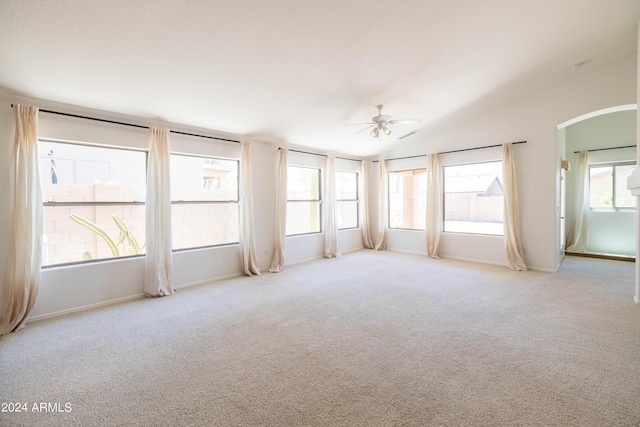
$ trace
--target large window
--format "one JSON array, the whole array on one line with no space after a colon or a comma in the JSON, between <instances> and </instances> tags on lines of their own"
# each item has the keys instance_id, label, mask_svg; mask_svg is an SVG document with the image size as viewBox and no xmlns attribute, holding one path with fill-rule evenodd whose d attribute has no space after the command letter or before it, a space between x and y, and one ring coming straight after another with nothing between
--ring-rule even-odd
<instances>
[{"instance_id":1,"label":"large window","mask_svg":"<svg viewBox=\"0 0 640 427\"><path fill-rule=\"evenodd\" d=\"M219 245L238 242L238 161L178 154L171 154L172 238L173 250Z\"/></svg>"},{"instance_id":2,"label":"large window","mask_svg":"<svg viewBox=\"0 0 640 427\"><path fill-rule=\"evenodd\" d=\"M340 229L357 228L359 225L359 213L358 172L335 172L336 194L336 208L338 228Z\"/></svg>"},{"instance_id":3,"label":"large window","mask_svg":"<svg viewBox=\"0 0 640 427\"><path fill-rule=\"evenodd\" d=\"M444 232L454 232L499 235L503 235L504 231L503 220L503 206L502 161L469 164L444 167Z\"/></svg>"},{"instance_id":4,"label":"large window","mask_svg":"<svg viewBox=\"0 0 640 427\"><path fill-rule=\"evenodd\" d=\"M623 163L590 165L590 207L593 209L601 209L605 210L610 209L632 209L636 207L635 198L627 188L626 182L635 167L635 163L631 162Z\"/></svg>"},{"instance_id":5,"label":"large window","mask_svg":"<svg viewBox=\"0 0 640 427\"><path fill-rule=\"evenodd\" d=\"M292 235L321 232L321 211L320 207L321 203L320 190L320 169L306 167L288 166L287 173L287 214L286 235Z\"/></svg>"},{"instance_id":6,"label":"large window","mask_svg":"<svg viewBox=\"0 0 640 427\"><path fill-rule=\"evenodd\" d=\"M38 144L38 161L44 207L43 266L135 255L144 253L146 171L146 153L142 151L40 140Z\"/></svg>"},{"instance_id":7,"label":"large window","mask_svg":"<svg viewBox=\"0 0 640 427\"><path fill-rule=\"evenodd\" d=\"M426 230L426 214L427 176L426 169L418 169L416 170L410 170L391 172L388 173L389 185L389 227L394 228Z\"/></svg>"}]
</instances>

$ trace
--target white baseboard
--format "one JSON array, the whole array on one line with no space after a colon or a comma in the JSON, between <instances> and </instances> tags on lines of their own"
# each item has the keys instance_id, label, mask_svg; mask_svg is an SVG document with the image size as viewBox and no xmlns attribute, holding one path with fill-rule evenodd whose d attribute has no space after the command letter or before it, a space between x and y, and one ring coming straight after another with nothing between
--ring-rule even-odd
<instances>
[{"instance_id":1,"label":"white baseboard","mask_svg":"<svg viewBox=\"0 0 640 427\"><path fill-rule=\"evenodd\" d=\"M454 260L459 261L476 263L494 265L508 267L507 265L503 263L474 259L461 257L445 256L441 255L438 258L443 259ZM387 248L388 251L393 252L410 254L415 255L421 255L429 258L426 252L405 250L397 249L393 249Z\"/></svg>"},{"instance_id":2,"label":"white baseboard","mask_svg":"<svg viewBox=\"0 0 640 427\"><path fill-rule=\"evenodd\" d=\"M101 307L143 298L146 296L143 293L129 296L100 302L58 311L35 316L30 316L26 323L60 316L77 312L99 308Z\"/></svg>"},{"instance_id":3,"label":"white baseboard","mask_svg":"<svg viewBox=\"0 0 640 427\"><path fill-rule=\"evenodd\" d=\"M510 268L508 264L504 263L488 261L481 260L456 257L441 256L441 258L455 260L485 264L491 265L502 266L500 267ZM545 268L527 265L527 270L538 271L552 273L558 272L556 269Z\"/></svg>"},{"instance_id":4,"label":"white baseboard","mask_svg":"<svg viewBox=\"0 0 640 427\"><path fill-rule=\"evenodd\" d=\"M482 264L492 265L509 268L509 265L505 263L475 259L460 257L444 256L440 256L440 258L445 259ZM531 266L527 265L527 269L535 271L547 272L552 273L557 272L557 269L544 268L540 267ZM410 254L427 256L426 252L411 251L395 249L386 249L392 252L405 253Z\"/></svg>"},{"instance_id":5,"label":"white baseboard","mask_svg":"<svg viewBox=\"0 0 640 427\"><path fill-rule=\"evenodd\" d=\"M244 272L237 272L239 273L234 273L209 279L201 280L202 281L191 282L175 286L176 290L187 288L195 286L204 285L224 280L239 277L244 276Z\"/></svg>"},{"instance_id":6,"label":"white baseboard","mask_svg":"<svg viewBox=\"0 0 640 427\"><path fill-rule=\"evenodd\" d=\"M499 266L508 268L509 266L507 264L499 262L482 260L466 258L462 257L440 256L440 258L445 259L460 261L467 262L483 264Z\"/></svg>"},{"instance_id":7,"label":"white baseboard","mask_svg":"<svg viewBox=\"0 0 640 427\"><path fill-rule=\"evenodd\" d=\"M343 251L342 253L345 254L358 251L365 249L364 246L360 246L362 247L353 248L348 250Z\"/></svg>"},{"instance_id":8,"label":"white baseboard","mask_svg":"<svg viewBox=\"0 0 640 427\"><path fill-rule=\"evenodd\" d=\"M385 250L392 252L404 253L418 255L422 255L427 256L427 253L425 252L413 251L398 249L388 248Z\"/></svg>"},{"instance_id":9,"label":"white baseboard","mask_svg":"<svg viewBox=\"0 0 640 427\"><path fill-rule=\"evenodd\" d=\"M141 299L145 297L144 293L109 300L58 311L35 316L30 316L26 323L32 322L79 312L116 304L125 302L137 299ZM230 275L221 276L210 279L176 285L174 289L178 290L195 286L209 284L223 280L242 276L243 273L228 274Z\"/></svg>"},{"instance_id":10,"label":"white baseboard","mask_svg":"<svg viewBox=\"0 0 640 427\"><path fill-rule=\"evenodd\" d=\"M285 258L285 260L284 269L285 267L294 265L301 264L316 260L323 259L325 258L324 255L316 256L315 256L298 260L297 261L287 262Z\"/></svg>"},{"instance_id":11,"label":"white baseboard","mask_svg":"<svg viewBox=\"0 0 640 427\"><path fill-rule=\"evenodd\" d=\"M284 267L305 263L316 260L325 259L325 255L319 255L294 261L290 262L285 261ZM342 251L342 255L349 253L359 251L365 249L363 245L362 247L358 247ZM261 273L268 271L271 266L260 267Z\"/></svg>"},{"instance_id":12,"label":"white baseboard","mask_svg":"<svg viewBox=\"0 0 640 427\"><path fill-rule=\"evenodd\" d=\"M550 268L546 268L531 266L527 266L527 267L529 270L545 272L550 273L557 273L559 268L559 265L556 269Z\"/></svg>"}]
</instances>

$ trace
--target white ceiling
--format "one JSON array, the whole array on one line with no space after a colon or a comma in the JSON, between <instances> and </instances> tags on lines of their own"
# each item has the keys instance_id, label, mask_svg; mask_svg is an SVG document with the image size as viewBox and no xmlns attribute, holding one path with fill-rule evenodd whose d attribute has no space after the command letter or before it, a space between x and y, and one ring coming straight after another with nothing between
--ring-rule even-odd
<instances>
[{"instance_id":1,"label":"white ceiling","mask_svg":"<svg viewBox=\"0 0 640 427\"><path fill-rule=\"evenodd\" d=\"M0 91L79 106L215 130L273 142L312 147L317 150L365 156L378 154L400 144L409 144L449 120L491 109L613 60L635 53L640 6L639 0L298 0L208 0L10 1L0 1ZM398 126L391 136L379 141L344 124L370 121L377 104L385 104L383 112L397 118L420 118L423 124ZM414 130L419 133L400 142L396 138ZM588 61L578 72L569 70L573 64Z\"/></svg>"}]
</instances>

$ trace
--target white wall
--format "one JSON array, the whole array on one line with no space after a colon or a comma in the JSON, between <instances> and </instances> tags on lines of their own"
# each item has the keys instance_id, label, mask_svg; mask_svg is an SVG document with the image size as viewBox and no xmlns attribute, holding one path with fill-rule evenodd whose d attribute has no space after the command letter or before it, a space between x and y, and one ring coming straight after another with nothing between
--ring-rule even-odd
<instances>
[{"instance_id":1,"label":"white wall","mask_svg":"<svg viewBox=\"0 0 640 427\"><path fill-rule=\"evenodd\" d=\"M556 264L558 265L563 259L566 247L566 241L565 237L567 224L566 217L566 170L562 170L562 162L566 160L566 128L561 128L556 131L556 199L555 203L557 214L555 227L556 243Z\"/></svg>"},{"instance_id":2,"label":"white wall","mask_svg":"<svg viewBox=\"0 0 640 427\"><path fill-rule=\"evenodd\" d=\"M573 168L567 174L567 217L572 214L576 191L578 155L574 151L589 150L623 146L636 145L636 110L629 110L605 114L580 121L565 128L566 156ZM631 256L635 256L636 213L623 211L616 212L592 211L589 218L589 237L588 252ZM600 151L589 152L589 163L593 164L636 160L636 148L631 148Z\"/></svg>"},{"instance_id":3,"label":"white wall","mask_svg":"<svg viewBox=\"0 0 640 427\"><path fill-rule=\"evenodd\" d=\"M40 292L36 305L31 315L32 319L140 296L143 291L144 257L136 257L60 267L49 267L42 270ZM252 143L252 179L254 190L256 245L259 266L264 269L269 266L274 247L276 169L278 146L263 141ZM132 147L146 149L148 145L148 130L44 113L40 113L39 137ZM14 119L11 104L19 103L38 106L42 108L137 124L165 126L171 129L232 139L242 139L237 136L216 133L205 129L195 129L177 125L91 110L39 100L27 99L0 94L0 179L7 183L14 135ZM175 286L180 287L241 274L238 244L217 247L175 252L173 256L173 275ZM231 158L239 158L239 144L171 133L171 151ZM324 233L285 238L285 258L287 264L322 257L324 253ZM9 195L5 186L0 191L0 276L4 279L10 242L11 216L7 208ZM343 253L362 248L361 229L339 231L339 240ZM324 157L292 154L293 161L324 167ZM339 170L359 170L360 162L337 160Z\"/></svg>"},{"instance_id":4,"label":"white wall","mask_svg":"<svg viewBox=\"0 0 640 427\"><path fill-rule=\"evenodd\" d=\"M635 257L636 251L636 212L591 212L589 220L589 237L588 252Z\"/></svg>"},{"instance_id":5,"label":"white wall","mask_svg":"<svg viewBox=\"0 0 640 427\"><path fill-rule=\"evenodd\" d=\"M556 139L556 128L558 124L587 113L605 108L636 103L636 55L590 70L582 70L573 77L552 87L478 116L462 118L455 123L422 133L418 141L402 145L383 156L388 158L497 144L510 141L527 140L527 144L514 146L514 155L518 177L523 245L525 249L525 260L530 267L545 270L555 270L560 260L558 248L558 162ZM141 294L144 263L142 257L43 270L41 292L32 317L98 304ZM253 177L256 212L257 249L260 267L268 266L273 250L274 199L277 146L267 142L253 143ZM179 286L240 273L237 245L226 246L178 253L174 258L175 282ZM50 134L44 136L118 144L120 140L141 148L147 146L146 131L57 116L49 117L42 113L41 131ZM0 99L0 179L7 183L14 131L12 103L25 103L47 108L148 125L153 124L196 133L216 134L210 130L181 128L160 122L99 112L42 101L2 95ZM443 256L500 264L505 263L502 239L491 236L444 233L441 240L441 249ZM287 263L323 256L323 234L287 238L285 254ZM237 153L238 145L231 143L220 143L194 138L178 138L172 134L172 150L188 152L197 149ZM0 275L4 278L10 237L10 213L6 210L9 194L4 187L0 192ZM390 249L425 253L424 232L394 231L389 232ZM490 149L443 156L443 162L463 163L497 157ZM342 250L346 251L362 247L359 230L347 230L339 233ZM377 163L370 169L371 187L369 195L371 206L377 206ZM371 219L374 231L377 223L375 208Z\"/></svg>"},{"instance_id":6,"label":"white wall","mask_svg":"<svg viewBox=\"0 0 640 427\"><path fill-rule=\"evenodd\" d=\"M575 117L604 108L636 103L636 54L591 70L584 69L554 86L514 101L500 108L472 117L466 117L433 130L421 132L419 139L405 143L385 154L383 158L389 158L446 151L526 140L527 144L514 145L514 153L520 202L522 244L525 250L525 260L529 267L549 271L556 270L560 261L558 228L559 218L559 163L556 144L557 125ZM469 259L481 262L504 263L504 251L501 239L489 236L443 233L441 241L441 249L444 256ZM395 250L414 250L418 241L397 239L393 242ZM469 161L480 161L486 150L471 151Z\"/></svg>"}]
</instances>

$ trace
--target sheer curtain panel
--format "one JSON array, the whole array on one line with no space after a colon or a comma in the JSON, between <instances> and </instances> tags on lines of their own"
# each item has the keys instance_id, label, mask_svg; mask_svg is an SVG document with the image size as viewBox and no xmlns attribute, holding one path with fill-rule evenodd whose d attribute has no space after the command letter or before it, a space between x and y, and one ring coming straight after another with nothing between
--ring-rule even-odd
<instances>
[{"instance_id":1,"label":"sheer curtain panel","mask_svg":"<svg viewBox=\"0 0 640 427\"><path fill-rule=\"evenodd\" d=\"M242 269L247 276L260 275L260 270L258 266L255 245L255 229L253 196L251 172L251 144L248 142L241 142L240 175L240 187L239 240Z\"/></svg>"},{"instance_id":2,"label":"sheer curtain panel","mask_svg":"<svg viewBox=\"0 0 640 427\"><path fill-rule=\"evenodd\" d=\"M325 193L323 197L324 213L324 227L325 249L325 257L330 258L341 257L338 238L338 227L336 215L336 204L335 171L335 156L329 155L326 160L325 173Z\"/></svg>"},{"instance_id":3,"label":"sheer curtain panel","mask_svg":"<svg viewBox=\"0 0 640 427\"><path fill-rule=\"evenodd\" d=\"M377 240L375 246L375 250L386 250L388 222L388 184L386 164L384 160L380 160L379 165L379 187L378 204L379 208L378 219L378 231Z\"/></svg>"},{"instance_id":4,"label":"sheer curtain panel","mask_svg":"<svg viewBox=\"0 0 640 427\"><path fill-rule=\"evenodd\" d=\"M43 213L42 198L38 170L37 155L38 108L30 106L14 105L15 123L15 136L11 162L10 181L4 184L10 194L8 210L12 213L12 227L9 238L9 251L4 290L4 306L0 320L0 336L15 331L23 325L34 306L38 295L42 257Z\"/></svg>"},{"instance_id":5,"label":"sheer curtain panel","mask_svg":"<svg viewBox=\"0 0 640 427\"><path fill-rule=\"evenodd\" d=\"M566 243L568 252L585 252L588 246L589 234L590 195L589 180L589 159L587 151L580 151L577 170L576 190L575 192L576 196L574 202L572 215L569 219L569 223Z\"/></svg>"},{"instance_id":6,"label":"sheer curtain panel","mask_svg":"<svg viewBox=\"0 0 640 427\"><path fill-rule=\"evenodd\" d=\"M152 127L149 129L150 135L147 172L146 219L146 257L144 287L145 294L153 297L168 296L175 292L172 277L171 207L170 184L170 152L169 129Z\"/></svg>"},{"instance_id":7,"label":"sheer curtain panel","mask_svg":"<svg viewBox=\"0 0 640 427\"><path fill-rule=\"evenodd\" d=\"M443 187L440 161L437 153L427 155L427 198L426 215L427 219L426 230L426 243L428 255L433 258L438 258L439 243L443 225L443 208L442 204L443 194Z\"/></svg>"},{"instance_id":8,"label":"sheer curtain panel","mask_svg":"<svg viewBox=\"0 0 640 427\"><path fill-rule=\"evenodd\" d=\"M527 270L522 251L520 235L520 223L517 185L515 167L512 155L512 143L503 144L503 157L504 201L504 232L505 246L507 258L510 268L518 271Z\"/></svg>"},{"instance_id":9,"label":"sheer curtain panel","mask_svg":"<svg viewBox=\"0 0 640 427\"><path fill-rule=\"evenodd\" d=\"M274 273L280 272L284 265L284 248L286 231L287 197L287 165L288 149L281 148L279 154L277 168L277 182L275 206L275 248L270 267L268 271Z\"/></svg>"},{"instance_id":10,"label":"sheer curtain panel","mask_svg":"<svg viewBox=\"0 0 640 427\"><path fill-rule=\"evenodd\" d=\"M368 199L368 193L370 186L370 180L369 173L371 169L371 161L368 160L361 163L360 186L359 184L360 192L359 199L360 199L362 223L361 221L363 243L364 247L370 249L374 249L374 244L372 241L370 231L370 215Z\"/></svg>"}]
</instances>

